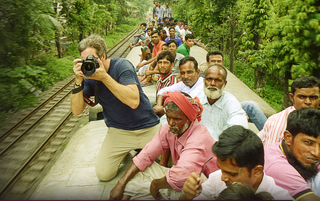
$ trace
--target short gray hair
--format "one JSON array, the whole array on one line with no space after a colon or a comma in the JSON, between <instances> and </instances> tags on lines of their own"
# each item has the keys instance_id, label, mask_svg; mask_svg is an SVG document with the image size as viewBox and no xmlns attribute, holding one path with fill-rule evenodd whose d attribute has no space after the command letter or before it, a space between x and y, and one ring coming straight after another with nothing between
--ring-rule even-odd
<instances>
[{"instance_id":1,"label":"short gray hair","mask_svg":"<svg viewBox=\"0 0 320 201\"><path fill-rule=\"evenodd\" d=\"M206 77L207 71L212 67L217 67L215 66L222 68L224 71L224 81L228 80L227 79L227 70L223 65L219 64L211 64L205 69L204 74L205 78Z\"/></svg>"},{"instance_id":2,"label":"short gray hair","mask_svg":"<svg viewBox=\"0 0 320 201\"><path fill-rule=\"evenodd\" d=\"M80 42L78 46L78 50L80 53L86 49L90 47L96 49L96 52L100 59L103 55L104 54L106 54L107 57L107 46L105 41L101 36L96 34L93 34L88 37L84 39Z\"/></svg>"}]
</instances>

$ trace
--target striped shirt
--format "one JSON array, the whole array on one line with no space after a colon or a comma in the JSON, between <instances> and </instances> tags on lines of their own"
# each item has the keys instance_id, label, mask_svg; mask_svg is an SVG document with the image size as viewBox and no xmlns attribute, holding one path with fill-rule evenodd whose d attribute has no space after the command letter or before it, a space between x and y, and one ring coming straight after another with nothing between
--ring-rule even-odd
<instances>
[{"instance_id":1,"label":"striped shirt","mask_svg":"<svg viewBox=\"0 0 320 201\"><path fill-rule=\"evenodd\" d=\"M266 148L271 144L276 142L280 142L283 138L283 134L286 129L287 121L287 116L296 109L292 106L291 106L280 112L269 117L266 122L263 128L258 134L258 135L261 139L265 148Z\"/></svg>"},{"instance_id":2,"label":"striped shirt","mask_svg":"<svg viewBox=\"0 0 320 201\"><path fill-rule=\"evenodd\" d=\"M169 72L166 76L162 77L161 75L158 79L157 84L156 88L157 88L156 93L157 95L160 90L161 89L165 87L170 86L178 82L179 82L173 74L172 76L172 72Z\"/></svg>"},{"instance_id":3,"label":"striped shirt","mask_svg":"<svg viewBox=\"0 0 320 201\"><path fill-rule=\"evenodd\" d=\"M221 96L214 104L210 105L208 101L206 94L205 96L203 89L196 95L200 101L203 106L202 118L200 123L206 126L212 137L218 142L219 135L226 129L234 125L240 125L244 127L244 128L248 128L248 123L245 111L242 108L240 102L230 93L224 90Z\"/></svg>"}]
</instances>

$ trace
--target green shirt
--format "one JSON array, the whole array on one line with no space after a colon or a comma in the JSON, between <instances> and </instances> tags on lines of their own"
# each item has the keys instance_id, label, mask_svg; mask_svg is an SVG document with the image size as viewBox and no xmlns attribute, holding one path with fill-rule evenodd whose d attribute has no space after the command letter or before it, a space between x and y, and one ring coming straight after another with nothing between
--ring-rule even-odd
<instances>
[{"instance_id":1,"label":"green shirt","mask_svg":"<svg viewBox=\"0 0 320 201\"><path fill-rule=\"evenodd\" d=\"M183 43L183 44L179 46L176 52L181 54L185 56L185 57L189 56L190 52L190 48L187 47L185 43Z\"/></svg>"}]
</instances>

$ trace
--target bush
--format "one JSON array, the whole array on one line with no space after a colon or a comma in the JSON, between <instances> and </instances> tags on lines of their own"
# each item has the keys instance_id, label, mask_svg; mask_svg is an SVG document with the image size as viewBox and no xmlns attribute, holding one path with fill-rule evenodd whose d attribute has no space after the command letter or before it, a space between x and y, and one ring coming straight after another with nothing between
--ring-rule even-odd
<instances>
[{"instance_id":1,"label":"bush","mask_svg":"<svg viewBox=\"0 0 320 201\"><path fill-rule=\"evenodd\" d=\"M265 89L260 93L258 95L263 99L273 108L278 112L282 110L283 110L283 104L282 106L283 98L283 89L281 85L282 84L277 83L276 80L269 76L267 76ZM254 87L254 70L250 65L249 63L241 59L237 59L234 63L234 75L235 75L242 81L251 89L255 92L257 93ZM229 55L225 55L224 60L224 65L228 67L230 63Z\"/></svg>"},{"instance_id":2,"label":"bush","mask_svg":"<svg viewBox=\"0 0 320 201\"><path fill-rule=\"evenodd\" d=\"M18 67L11 69L2 69L1 79L2 81L0 85L0 92L6 96L0 96L0 101L4 104L1 104L0 109L1 112L15 111L19 109L32 106L36 101L36 95L43 91L47 89L51 86L58 81L63 79L73 74L72 66L73 67L72 61L65 59L58 59L53 56L46 55L32 63L37 64L46 64L42 67L31 64Z\"/></svg>"}]
</instances>

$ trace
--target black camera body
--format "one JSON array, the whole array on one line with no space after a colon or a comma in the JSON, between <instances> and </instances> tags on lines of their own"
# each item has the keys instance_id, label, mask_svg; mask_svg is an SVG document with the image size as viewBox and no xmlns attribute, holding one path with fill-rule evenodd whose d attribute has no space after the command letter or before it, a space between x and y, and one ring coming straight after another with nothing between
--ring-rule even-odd
<instances>
[{"instance_id":1,"label":"black camera body","mask_svg":"<svg viewBox=\"0 0 320 201\"><path fill-rule=\"evenodd\" d=\"M82 62L81 70L83 73L85 77L91 77L95 72L97 68L99 68L98 58L93 55L87 55L89 56L85 59L82 59L81 64Z\"/></svg>"}]
</instances>

